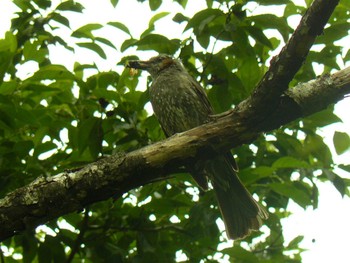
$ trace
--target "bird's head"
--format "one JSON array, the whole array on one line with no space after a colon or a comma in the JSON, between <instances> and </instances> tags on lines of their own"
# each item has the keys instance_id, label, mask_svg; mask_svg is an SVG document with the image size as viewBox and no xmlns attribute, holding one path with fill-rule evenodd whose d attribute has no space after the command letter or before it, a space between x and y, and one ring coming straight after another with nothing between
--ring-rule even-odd
<instances>
[{"instance_id":1,"label":"bird's head","mask_svg":"<svg viewBox=\"0 0 350 263\"><path fill-rule=\"evenodd\" d=\"M147 61L135 60L128 61L127 66L127 67L136 69L140 69L145 70L149 72L153 79L157 77L160 73L160 72L169 67L173 65L177 65L181 67L182 67L180 63L169 55L166 55L162 54L157 56L153 57Z\"/></svg>"}]
</instances>

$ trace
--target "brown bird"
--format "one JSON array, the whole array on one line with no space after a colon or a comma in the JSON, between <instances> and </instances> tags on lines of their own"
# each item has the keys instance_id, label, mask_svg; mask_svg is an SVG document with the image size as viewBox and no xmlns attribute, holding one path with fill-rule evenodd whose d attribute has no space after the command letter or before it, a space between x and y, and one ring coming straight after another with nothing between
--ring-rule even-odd
<instances>
[{"instance_id":1,"label":"brown bird","mask_svg":"<svg viewBox=\"0 0 350 263\"><path fill-rule=\"evenodd\" d=\"M149 91L150 99L155 115L160 123L162 128L167 136L188 130L205 123L209 120L210 115L213 115L213 110L205 92L198 82L193 79L183 66L179 60L174 59L168 55L159 55L147 61L129 61L127 67L135 69L142 69L148 71L152 78L152 84ZM258 230L262 223L262 219L266 219L268 216L267 212L256 202L237 176L237 166L231 152L226 152L217 156L204 164L202 162L198 167L190 169L191 174L200 187L206 191L208 188L208 179L211 181L225 225L228 238L232 239L243 238L248 235L253 230Z\"/></svg>"}]
</instances>

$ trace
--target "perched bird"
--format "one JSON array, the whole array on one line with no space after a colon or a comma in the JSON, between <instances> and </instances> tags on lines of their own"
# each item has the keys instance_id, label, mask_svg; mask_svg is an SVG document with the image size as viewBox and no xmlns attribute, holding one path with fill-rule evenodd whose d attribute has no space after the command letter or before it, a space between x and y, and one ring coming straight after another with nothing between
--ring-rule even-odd
<instances>
[{"instance_id":1,"label":"perched bird","mask_svg":"<svg viewBox=\"0 0 350 263\"><path fill-rule=\"evenodd\" d=\"M155 115L160 123L162 128L167 136L188 130L207 122L213 113L213 110L205 92L198 82L193 79L183 66L179 60L174 59L168 55L159 55L147 61L138 61L140 60L129 61L127 67L134 69L140 69L148 71L152 78L152 83L149 91L150 99ZM230 152L225 152L206 162L199 165L200 167L192 168L190 171L195 180L202 189L208 190L208 179L210 180L214 189L226 229L227 236L231 239L243 238L248 235L253 230L258 230L262 223L262 219L266 219L268 215L266 211L256 202L241 182L237 175L237 167L234 158Z\"/></svg>"}]
</instances>

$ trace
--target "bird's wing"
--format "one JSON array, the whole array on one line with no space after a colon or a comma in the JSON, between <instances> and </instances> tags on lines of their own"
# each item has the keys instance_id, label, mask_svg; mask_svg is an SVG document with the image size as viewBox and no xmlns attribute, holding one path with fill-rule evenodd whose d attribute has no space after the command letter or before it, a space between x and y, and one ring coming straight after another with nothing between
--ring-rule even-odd
<instances>
[{"instance_id":1,"label":"bird's wing","mask_svg":"<svg viewBox=\"0 0 350 263\"><path fill-rule=\"evenodd\" d=\"M205 91L197 81L191 77L191 82L193 86L194 90L198 96L198 97L201 101L207 110L208 112L208 117L209 119L209 115L214 113L213 109L208 99L207 95Z\"/></svg>"}]
</instances>

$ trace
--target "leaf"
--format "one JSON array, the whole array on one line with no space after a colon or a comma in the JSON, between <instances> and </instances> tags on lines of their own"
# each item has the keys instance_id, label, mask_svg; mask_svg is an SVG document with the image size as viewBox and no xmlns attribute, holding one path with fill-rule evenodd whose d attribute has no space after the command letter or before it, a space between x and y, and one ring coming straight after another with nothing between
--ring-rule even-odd
<instances>
[{"instance_id":1,"label":"leaf","mask_svg":"<svg viewBox=\"0 0 350 263\"><path fill-rule=\"evenodd\" d=\"M54 143L50 141L40 144L36 147L35 148L33 156L36 157L37 157L41 154L45 153L54 149L57 149L57 145Z\"/></svg>"},{"instance_id":2,"label":"leaf","mask_svg":"<svg viewBox=\"0 0 350 263\"><path fill-rule=\"evenodd\" d=\"M116 48L112 42L105 38L98 37L97 36L94 40L98 42L100 42L114 49L116 49Z\"/></svg>"},{"instance_id":3,"label":"leaf","mask_svg":"<svg viewBox=\"0 0 350 263\"><path fill-rule=\"evenodd\" d=\"M185 10L188 0L175 0L175 2L178 2Z\"/></svg>"},{"instance_id":4,"label":"leaf","mask_svg":"<svg viewBox=\"0 0 350 263\"><path fill-rule=\"evenodd\" d=\"M153 50L158 52L159 53L170 54L174 54L179 47L180 46L180 42L178 39L170 40L167 38L161 35L153 34L151 34L144 37L135 43L133 44L138 47L136 48L139 50Z\"/></svg>"},{"instance_id":5,"label":"leaf","mask_svg":"<svg viewBox=\"0 0 350 263\"><path fill-rule=\"evenodd\" d=\"M350 25L346 20L345 22L335 23L337 24L332 24L328 27L323 30L323 34L316 38L315 44L318 44L322 43L327 45L327 46L331 45L336 41L348 36L348 32L350 29Z\"/></svg>"},{"instance_id":6,"label":"leaf","mask_svg":"<svg viewBox=\"0 0 350 263\"><path fill-rule=\"evenodd\" d=\"M307 117L302 120L305 125L307 125L307 127L317 127L323 127L334 123L341 122L343 121L335 114L334 115L333 108L327 108L327 109L316 113L311 115L312 116Z\"/></svg>"},{"instance_id":7,"label":"leaf","mask_svg":"<svg viewBox=\"0 0 350 263\"><path fill-rule=\"evenodd\" d=\"M27 156L28 156L29 150L30 152L31 148L32 150L34 145L32 141L26 140L25 142L24 140L17 143L13 146L13 152L15 152L18 157L23 158Z\"/></svg>"},{"instance_id":8,"label":"leaf","mask_svg":"<svg viewBox=\"0 0 350 263\"><path fill-rule=\"evenodd\" d=\"M287 197L290 198L302 207L304 208L311 203L310 198L303 190L302 190L298 188L292 183L284 182L286 183L275 183L269 184L269 187L274 191L279 194Z\"/></svg>"},{"instance_id":9,"label":"leaf","mask_svg":"<svg viewBox=\"0 0 350 263\"><path fill-rule=\"evenodd\" d=\"M84 8L81 4L77 2L72 0L68 0L63 2L56 7L56 10L68 11L77 12L81 13L82 12Z\"/></svg>"},{"instance_id":10,"label":"leaf","mask_svg":"<svg viewBox=\"0 0 350 263\"><path fill-rule=\"evenodd\" d=\"M100 151L102 141L101 140L102 131L101 130L101 120L97 118L90 118L81 122L81 124L77 127L79 128L78 133L78 145L80 153L84 152L84 150L88 147L89 147L90 153L93 157L94 158L97 156Z\"/></svg>"},{"instance_id":11,"label":"leaf","mask_svg":"<svg viewBox=\"0 0 350 263\"><path fill-rule=\"evenodd\" d=\"M274 163L273 162L272 168L278 169L279 168L311 168L309 164L304 161L295 159L295 158L287 156L277 159Z\"/></svg>"},{"instance_id":12,"label":"leaf","mask_svg":"<svg viewBox=\"0 0 350 263\"><path fill-rule=\"evenodd\" d=\"M275 171L276 170L271 167L265 166L260 166L253 169L247 168L249 169L246 169L240 170L239 174L241 179L245 186L246 185L250 185L257 182L258 180L271 176Z\"/></svg>"},{"instance_id":13,"label":"leaf","mask_svg":"<svg viewBox=\"0 0 350 263\"><path fill-rule=\"evenodd\" d=\"M94 34L93 36L92 31L97 30L102 28L103 26L100 24L92 23L94 24L89 24L85 25L74 31L71 35L72 37L81 38L85 38L94 39Z\"/></svg>"},{"instance_id":14,"label":"leaf","mask_svg":"<svg viewBox=\"0 0 350 263\"><path fill-rule=\"evenodd\" d=\"M227 248L223 249L221 252L229 255L231 255L229 256L236 260L233 261L236 262L255 263L259 262L259 259L255 256L253 252L248 251L240 246L233 246L235 247Z\"/></svg>"},{"instance_id":15,"label":"leaf","mask_svg":"<svg viewBox=\"0 0 350 263\"><path fill-rule=\"evenodd\" d=\"M114 8L115 7L116 7L119 1L120 0L110 0L110 1Z\"/></svg>"},{"instance_id":16,"label":"leaf","mask_svg":"<svg viewBox=\"0 0 350 263\"><path fill-rule=\"evenodd\" d=\"M18 83L15 81L10 81L8 82L3 82L0 86L0 94L5 95L9 95L13 93L16 89L18 87Z\"/></svg>"},{"instance_id":17,"label":"leaf","mask_svg":"<svg viewBox=\"0 0 350 263\"><path fill-rule=\"evenodd\" d=\"M57 80L62 79L75 80L75 79L74 75L63 66L59 65L49 65L41 68L30 78L29 77L28 81L47 80L45 79Z\"/></svg>"},{"instance_id":18,"label":"leaf","mask_svg":"<svg viewBox=\"0 0 350 263\"><path fill-rule=\"evenodd\" d=\"M68 19L64 16L60 15L62 14L56 13L52 13L51 18L53 20L54 20L59 23L66 26L66 27L70 28L70 23Z\"/></svg>"},{"instance_id":19,"label":"leaf","mask_svg":"<svg viewBox=\"0 0 350 263\"><path fill-rule=\"evenodd\" d=\"M299 248L299 244L304 238L305 237L300 235L296 237L292 240L291 240L287 246L288 249L297 249Z\"/></svg>"},{"instance_id":20,"label":"leaf","mask_svg":"<svg viewBox=\"0 0 350 263\"><path fill-rule=\"evenodd\" d=\"M132 39L128 39L124 41L120 48L121 52L123 52L129 48L130 47L134 46L138 41L139 40L135 39L131 38Z\"/></svg>"},{"instance_id":21,"label":"leaf","mask_svg":"<svg viewBox=\"0 0 350 263\"><path fill-rule=\"evenodd\" d=\"M92 51L96 52L98 55L104 59L108 58L107 57L105 53L101 47L97 44L92 42L87 42L83 43L77 43L78 46L89 49Z\"/></svg>"},{"instance_id":22,"label":"leaf","mask_svg":"<svg viewBox=\"0 0 350 263\"><path fill-rule=\"evenodd\" d=\"M348 134L346 133L335 131L333 137L333 143L337 154L340 155L344 153L349 149L350 145L350 139Z\"/></svg>"},{"instance_id":23,"label":"leaf","mask_svg":"<svg viewBox=\"0 0 350 263\"><path fill-rule=\"evenodd\" d=\"M5 75L15 53L17 48L17 41L15 36L10 32L6 32L5 34L5 38L4 39L0 39L0 84L2 83L4 75Z\"/></svg>"},{"instance_id":24,"label":"leaf","mask_svg":"<svg viewBox=\"0 0 350 263\"><path fill-rule=\"evenodd\" d=\"M290 32L291 34L291 29L288 24L285 18L281 17L277 17L276 15L268 14L262 14L264 15L259 15L247 17L247 21L248 23L249 21L252 26L252 22L256 27L258 27L262 29L277 29L282 36L285 42L287 42L289 37Z\"/></svg>"},{"instance_id":25,"label":"leaf","mask_svg":"<svg viewBox=\"0 0 350 263\"><path fill-rule=\"evenodd\" d=\"M149 0L149 5L151 10L154 11L158 9L162 3L162 0Z\"/></svg>"},{"instance_id":26,"label":"leaf","mask_svg":"<svg viewBox=\"0 0 350 263\"><path fill-rule=\"evenodd\" d=\"M14 0L13 3L22 10L33 10L35 9L32 4L28 1L22 0Z\"/></svg>"},{"instance_id":27,"label":"leaf","mask_svg":"<svg viewBox=\"0 0 350 263\"><path fill-rule=\"evenodd\" d=\"M32 60L37 62L40 63L44 61L48 56L49 51L45 48L40 48L41 44L39 41L35 41L32 43L28 41L26 42L25 43L23 49L23 54L26 61Z\"/></svg>"},{"instance_id":28,"label":"leaf","mask_svg":"<svg viewBox=\"0 0 350 263\"><path fill-rule=\"evenodd\" d=\"M107 24L112 26L124 32L130 36L131 38L131 34L128 28L129 27L127 27L123 24L119 22L111 22L107 23Z\"/></svg>"},{"instance_id":29,"label":"leaf","mask_svg":"<svg viewBox=\"0 0 350 263\"><path fill-rule=\"evenodd\" d=\"M217 17L221 16L225 16L221 10L217 9L205 9L195 14L190 20L186 26L184 30L184 32L191 28L193 28L194 31L196 35L200 35L207 24L213 20Z\"/></svg>"},{"instance_id":30,"label":"leaf","mask_svg":"<svg viewBox=\"0 0 350 263\"><path fill-rule=\"evenodd\" d=\"M344 179L339 176L332 171L330 170L324 170L323 172L325 173L328 179L332 182L335 187L339 192L342 195L340 196L344 196L347 188L347 186Z\"/></svg>"},{"instance_id":31,"label":"leaf","mask_svg":"<svg viewBox=\"0 0 350 263\"><path fill-rule=\"evenodd\" d=\"M180 23L185 22L183 21L188 21L189 19L189 18L185 16L181 13L177 13L173 18L172 20L175 22Z\"/></svg>"},{"instance_id":32,"label":"leaf","mask_svg":"<svg viewBox=\"0 0 350 263\"><path fill-rule=\"evenodd\" d=\"M153 27L156 21L157 21L166 16L170 14L170 12L163 12L159 13L155 15L150 19L149 23L149 27Z\"/></svg>"},{"instance_id":33,"label":"leaf","mask_svg":"<svg viewBox=\"0 0 350 263\"><path fill-rule=\"evenodd\" d=\"M34 0L34 1L38 6L39 7L43 9L46 9L50 7L51 6L51 2L53 1L47 0Z\"/></svg>"},{"instance_id":34,"label":"leaf","mask_svg":"<svg viewBox=\"0 0 350 263\"><path fill-rule=\"evenodd\" d=\"M244 27L245 30L248 31L251 36L258 42L259 42L264 45L270 48L271 49L273 49L273 47L270 41L265 35L262 30L254 26L247 26L249 27Z\"/></svg>"},{"instance_id":35,"label":"leaf","mask_svg":"<svg viewBox=\"0 0 350 263\"><path fill-rule=\"evenodd\" d=\"M334 185L341 195L343 197L345 195L346 189L347 187L345 182L344 179L337 175L334 179L333 182Z\"/></svg>"}]
</instances>

